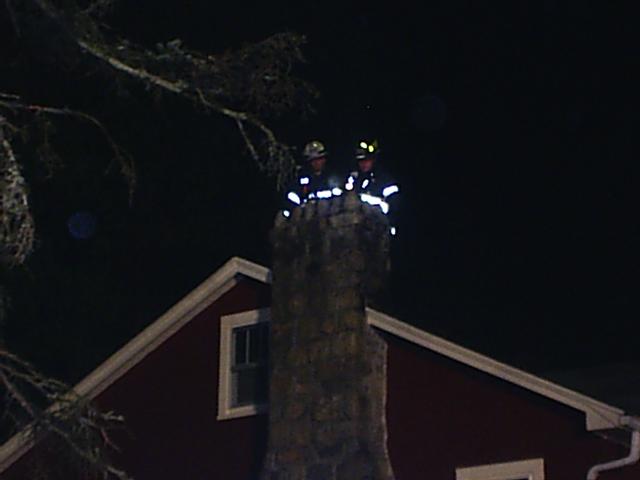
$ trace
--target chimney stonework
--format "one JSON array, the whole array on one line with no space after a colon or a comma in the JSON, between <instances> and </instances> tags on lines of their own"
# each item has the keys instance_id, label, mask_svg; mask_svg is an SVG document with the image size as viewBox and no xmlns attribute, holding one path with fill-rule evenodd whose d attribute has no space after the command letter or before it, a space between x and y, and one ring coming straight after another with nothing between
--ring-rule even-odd
<instances>
[{"instance_id":1,"label":"chimney stonework","mask_svg":"<svg viewBox=\"0 0 640 480\"><path fill-rule=\"evenodd\" d=\"M390 480L394 479L387 451L385 413L386 385L386 343L366 324L365 299L383 286L389 263L389 224L378 208L362 203L353 192L340 197L306 204L294 210L290 219L278 218L272 233L273 251L273 290L271 332L269 439L261 480Z\"/></svg>"}]
</instances>

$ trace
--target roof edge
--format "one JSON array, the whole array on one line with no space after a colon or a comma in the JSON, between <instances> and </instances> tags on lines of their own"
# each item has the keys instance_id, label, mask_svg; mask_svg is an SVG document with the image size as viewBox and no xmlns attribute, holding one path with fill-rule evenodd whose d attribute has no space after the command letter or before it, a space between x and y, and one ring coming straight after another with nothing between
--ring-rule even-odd
<instances>
[{"instance_id":1,"label":"roof edge","mask_svg":"<svg viewBox=\"0 0 640 480\"><path fill-rule=\"evenodd\" d=\"M576 409L584 412L586 416L586 427L589 431L620 427L620 417L625 413L621 409L611 406L592 398L556 384L519 369L500 362L424 331L400 321L381 312L367 308L367 316L370 324L382 330L489 374L507 381Z\"/></svg>"},{"instance_id":2,"label":"roof edge","mask_svg":"<svg viewBox=\"0 0 640 480\"><path fill-rule=\"evenodd\" d=\"M77 393L92 399L116 381L212 303L238 283L237 276L241 275L254 280L269 284L273 281L270 269L239 257L233 257L171 308L118 350L74 387ZM367 320L372 326L472 367L584 412L586 416L586 426L588 431L619 427L624 411L485 356L419 329L376 310L367 308ZM0 446L0 474L30 449L33 443L23 430Z\"/></svg>"},{"instance_id":3,"label":"roof edge","mask_svg":"<svg viewBox=\"0 0 640 480\"><path fill-rule=\"evenodd\" d=\"M232 257L192 291L120 348L72 388L77 394L92 399L105 390L212 303L237 284L237 276L241 275L265 283L271 283L271 273L269 269L240 257ZM12 437L0 446L0 473L4 471L32 447L33 441L23 430Z\"/></svg>"},{"instance_id":4,"label":"roof edge","mask_svg":"<svg viewBox=\"0 0 640 480\"><path fill-rule=\"evenodd\" d=\"M269 269L239 257L233 257L204 281L171 308L118 350L97 368L75 386L74 390L80 395L94 398L154 350L212 303L237 284L236 276L240 274L261 282L270 283L271 275Z\"/></svg>"},{"instance_id":5,"label":"roof edge","mask_svg":"<svg viewBox=\"0 0 640 480\"><path fill-rule=\"evenodd\" d=\"M235 256L231 258L220 270L224 268L228 265L233 266L233 270L237 273L241 274L260 282L271 284L272 282L272 273L270 269L263 266L240 257Z\"/></svg>"}]
</instances>

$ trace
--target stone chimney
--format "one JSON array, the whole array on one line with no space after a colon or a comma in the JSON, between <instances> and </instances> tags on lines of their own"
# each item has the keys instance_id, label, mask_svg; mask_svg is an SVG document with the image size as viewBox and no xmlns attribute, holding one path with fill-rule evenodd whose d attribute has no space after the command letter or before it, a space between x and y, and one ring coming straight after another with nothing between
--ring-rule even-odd
<instances>
[{"instance_id":1,"label":"stone chimney","mask_svg":"<svg viewBox=\"0 0 640 480\"><path fill-rule=\"evenodd\" d=\"M356 194L350 192L340 197L308 203L295 209L290 219L278 218L272 233L273 251L273 288L271 334L269 436L267 453L261 480L390 480L394 478L386 447L385 401L386 397L386 344L367 324L365 312L366 298L382 287L388 268L389 224L379 208L362 203Z\"/></svg>"}]
</instances>

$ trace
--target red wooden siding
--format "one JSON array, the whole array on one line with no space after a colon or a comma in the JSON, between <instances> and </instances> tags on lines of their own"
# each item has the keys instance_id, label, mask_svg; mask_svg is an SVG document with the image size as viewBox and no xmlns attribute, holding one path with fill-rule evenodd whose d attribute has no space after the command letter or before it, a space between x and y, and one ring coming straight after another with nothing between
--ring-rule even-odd
<instances>
[{"instance_id":1,"label":"red wooden siding","mask_svg":"<svg viewBox=\"0 0 640 480\"><path fill-rule=\"evenodd\" d=\"M568 407L393 336L384 334L388 344L388 392L387 415L390 457L398 480L454 480L457 467L540 458L544 459L547 480L584 480L591 465L628 455L627 447L614 444L586 431L584 414ZM221 316L268 306L270 302L270 286L244 278L240 284L224 295L101 394L96 401L101 407L121 413L126 417L128 433L119 433L115 439L123 451L118 460L136 480L182 479L195 480L252 480L257 478L266 445L268 418L264 415L221 421L216 421L218 373L219 320ZM601 480L628 480L640 478L640 465L601 474ZM24 469L33 455L42 453L40 445L17 462L3 478L25 479Z\"/></svg>"},{"instance_id":2,"label":"red wooden siding","mask_svg":"<svg viewBox=\"0 0 640 480\"><path fill-rule=\"evenodd\" d=\"M125 416L127 431L113 436L123 453L116 460L137 480L184 479L192 480L233 479L256 479L266 447L267 417L262 415L222 421L216 421L217 409L219 322L220 316L270 306L270 286L244 278L239 284L210 306L97 397L97 404L105 410L113 410ZM11 478L28 479L20 473L32 455L37 453L35 448L10 469Z\"/></svg>"},{"instance_id":3,"label":"red wooden siding","mask_svg":"<svg viewBox=\"0 0 640 480\"><path fill-rule=\"evenodd\" d=\"M626 456L629 449L614 444L586 431L584 414L571 408L390 335L385 335L388 341L388 393L387 414L389 435L388 446L397 480L454 480L456 467L470 466L536 458L544 458L546 480L585 480L588 469L595 464ZM602 473L601 480L627 480L640 478L640 465Z\"/></svg>"},{"instance_id":4,"label":"red wooden siding","mask_svg":"<svg viewBox=\"0 0 640 480\"><path fill-rule=\"evenodd\" d=\"M255 478L264 452L266 436L266 416L262 415L233 420L217 421L219 320L220 316L270 306L270 288L255 281L245 280L206 309L100 397L99 404L122 413L133 435L119 439L125 453L124 463L133 477L139 480L166 478L200 480L216 478Z\"/></svg>"}]
</instances>

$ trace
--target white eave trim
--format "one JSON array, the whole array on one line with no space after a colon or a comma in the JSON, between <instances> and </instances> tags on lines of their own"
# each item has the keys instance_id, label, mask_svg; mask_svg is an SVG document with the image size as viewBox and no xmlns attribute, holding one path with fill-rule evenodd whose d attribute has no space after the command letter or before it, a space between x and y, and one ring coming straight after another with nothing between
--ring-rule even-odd
<instances>
[{"instance_id":1,"label":"white eave trim","mask_svg":"<svg viewBox=\"0 0 640 480\"><path fill-rule=\"evenodd\" d=\"M90 399L94 398L106 389L195 317L238 283L237 275L241 275L263 283L271 283L271 273L269 269L239 257L233 257L169 310L132 339L94 370L74 387L75 392ZM23 430L0 446L0 474L24 454L33 444Z\"/></svg>"},{"instance_id":2,"label":"white eave trim","mask_svg":"<svg viewBox=\"0 0 640 480\"><path fill-rule=\"evenodd\" d=\"M93 398L98 395L154 350L212 303L237 284L236 276L240 274L264 283L271 283L271 274L269 269L238 257L233 257L214 273L175 305L126 344L80 382L74 389L78 394Z\"/></svg>"},{"instance_id":3,"label":"white eave trim","mask_svg":"<svg viewBox=\"0 0 640 480\"><path fill-rule=\"evenodd\" d=\"M586 416L586 427L588 431L620 427L620 417L624 411L601 402L511 366L502 363L431 334L377 311L371 309L367 309L368 322L373 326L404 339L484 372L584 412Z\"/></svg>"},{"instance_id":4,"label":"white eave trim","mask_svg":"<svg viewBox=\"0 0 640 480\"><path fill-rule=\"evenodd\" d=\"M241 275L259 282L270 284L272 280L271 272L268 268L238 257L233 257L185 297L115 353L74 387L75 392L91 399L95 397L127 372L212 303L238 283L237 276ZM499 362L416 328L375 310L367 309L368 320L370 324L389 333L500 378L582 411L586 414L587 430L597 430L621 426L620 417L625 413L621 410ZM22 431L0 446L0 474L4 471L32 446Z\"/></svg>"},{"instance_id":5,"label":"white eave trim","mask_svg":"<svg viewBox=\"0 0 640 480\"><path fill-rule=\"evenodd\" d=\"M533 459L501 463L461 468L456 468L456 480L520 480L525 478L529 480L544 480L545 476L544 471L544 461L541 457L537 459Z\"/></svg>"}]
</instances>

